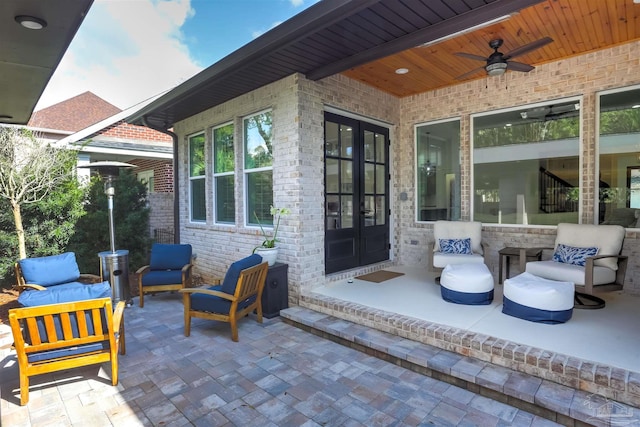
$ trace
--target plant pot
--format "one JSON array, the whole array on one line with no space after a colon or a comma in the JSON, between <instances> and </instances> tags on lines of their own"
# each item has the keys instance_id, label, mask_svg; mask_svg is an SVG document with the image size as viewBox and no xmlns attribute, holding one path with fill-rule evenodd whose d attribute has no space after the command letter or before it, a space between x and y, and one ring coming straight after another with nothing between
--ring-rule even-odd
<instances>
[{"instance_id":1,"label":"plant pot","mask_svg":"<svg viewBox=\"0 0 640 427\"><path fill-rule=\"evenodd\" d=\"M259 255L263 258L263 261L267 261L267 262L269 266L273 266L275 264L278 253L278 249L277 247L273 248L269 248L259 247L255 249L255 253Z\"/></svg>"}]
</instances>

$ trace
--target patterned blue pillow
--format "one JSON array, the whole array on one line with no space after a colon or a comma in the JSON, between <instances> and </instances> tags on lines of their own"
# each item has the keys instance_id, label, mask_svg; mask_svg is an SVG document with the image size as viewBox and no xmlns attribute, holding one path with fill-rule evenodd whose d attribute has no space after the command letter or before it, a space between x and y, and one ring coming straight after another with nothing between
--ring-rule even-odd
<instances>
[{"instance_id":1,"label":"patterned blue pillow","mask_svg":"<svg viewBox=\"0 0 640 427\"><path fill-rule=\"evenodd\" d=\"M464 239L439 239L440 250L442 253L453 254L472 254L471 245L471 238L466 238Z\"/></svg>"},{"instance_id":2,"label":"patterned blue pillow","mask_svg":"<svg viewBox=\"0 0 640 427\"><path fill-rule=\"evenodd\" d=\"M580 266L585 266L586 258L597 254L599 248L595 247L574 247L562 244L558 244L553 256L553 261Z\"/></svg>"}]
</instances>

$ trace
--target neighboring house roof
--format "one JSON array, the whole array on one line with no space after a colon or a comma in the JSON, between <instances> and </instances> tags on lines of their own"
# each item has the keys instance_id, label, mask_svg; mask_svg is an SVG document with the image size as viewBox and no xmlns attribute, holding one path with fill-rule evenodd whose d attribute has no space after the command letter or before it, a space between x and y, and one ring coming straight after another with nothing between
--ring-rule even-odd
<instances>
[{"instance_id":1,"label":"neighboring house roof","mask_svg":"<svg viewBox=\"0 0 640 427\"><path fill-rule=\"evenodd\" d=\"M17 124L27 124L35 106L92 4L94 0L59 0L53 1L31 0L1 0L0 8L0 123ZM44 29L36 30L25 28L18 23L18 16L31 15L45 23Z\"/></svg>"},{"instance_id":2,"label":"neighboring house roof","mask_svg":"<svg viewBox=\"0 0 640 427\"><path fill-rule=\"evenodd\" d=\"M532 53L518 57L535 65L635 40L640 36L632 11L638 6L627 0L475 0L322 0L217 62L130 117L126 121L167 129L179 121L292 74L301 73L311 80L317 80L340 73L397 96L407 96L462 82L455 78L484 63L454 56L455 51L470 52L482 60L491 53L487 42L495 38L505 39L505 53L551 34L558 40ZM413 70L404 77L395 74L395 69L409 66ZM464 80L483 77L486 73L475 73Z\"/></svg>"},{"instance_id":3,"label":"neighboring house roof","mask_svg":"<svg viewBox=\"0 0 640 427\"><path fill-rule=\"evenodd\" d=\"M160 94L122 111L118 112L57 141L56 145L62 146L69 145L81 147L80 152L97 153L108 155L123 155L129 157L141 157L146 158L169 159L173 158L173 140L169 135L141 126L126 123L124 119L158 98Z\"/></svg>"},{"instance_id":4,"label":"neighboring house roof","mask_svg":"<svg viewBox=\"0 0 640 427\"><path fill-rule=\"evenodd\" d=\"M121 112L122 110L99 97L91 92L86 92L58 103L38 111L34 112L27 126L43 129L51 129L76 132L86 128L104 119L112 116Z\"/></svg>"}]
</instances>

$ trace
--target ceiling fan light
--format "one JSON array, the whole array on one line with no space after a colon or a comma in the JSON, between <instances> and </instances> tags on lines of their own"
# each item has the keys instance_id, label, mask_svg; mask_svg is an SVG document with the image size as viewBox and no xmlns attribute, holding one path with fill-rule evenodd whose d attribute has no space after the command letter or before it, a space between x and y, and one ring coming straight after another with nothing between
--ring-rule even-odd
<instances>
[{"instance_id":1,"label":"ceiling fan light","mask_svg":"<svg viewBox=\"0 0 640 427\"><path fill-rule=\"evenodd\" d=\"M490 76L498 76L503 75L506 71L507 67L507 63L501 62L495 62L497 63L488 64L485 69L486 69L487 74Z\"/></svg>"}]
</instances>

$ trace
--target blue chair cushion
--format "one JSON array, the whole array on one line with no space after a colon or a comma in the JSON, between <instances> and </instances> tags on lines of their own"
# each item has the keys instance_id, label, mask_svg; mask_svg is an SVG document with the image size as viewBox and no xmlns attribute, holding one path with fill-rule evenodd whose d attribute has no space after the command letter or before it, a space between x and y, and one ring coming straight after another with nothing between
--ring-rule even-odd
<instances>
[{"instance_id":1,"label":"blue chair cushion","mask_svg":"<svg viewBox=\"0 0 640 427\"><path fill-rule=\"evenodd\" d=\"M25 282L29 284L37 284L46 287L77 281L81 275L76 260L75 254L72 252L63 253L64 254L43 257L22 259L19 263Z\"/></svg>"},{"instance_id":2,"label":"blue chair cushion","mask_svg":"<svg viewBox=\"0 0 640 427\"><path fill-rule=\"evenodd\" d=\"M164 244L154 243L151 248L150 267L151 270L179 270L191 262L192 254L192 246L189 244Z\"/></svg>"},{"instance_id":3,"label":"blue chair cushion","mask_svg":"<svg viewBox=\"0 0 640 427\"><path fill-rule=\"evenodd\" d=\"M182 284L182 272L179 268L178 270L152 270L148 272L142 276L142 285L145 286L166 285L175 284Z\"/></svg>"},{"instance_id":4,"label":"blue chair cushion","mask_svg":"<svg viewBox=\"0 0 640 427\"><path fill-rule=\"evenodd\" d=\"M227 314L229 313L231 306L231 302L222 298L213 295L199 294L191 294L191 309L196 311L216 313ZM238 306L238 310L245 308L257 300L255 295L239 303ZM206 288L211 290L222 291L222 285L217 285Z\"/></svg>"},{"instance_id":5,"label":"blue chair cushion","mask_svg":"<svg viewBox=\"0 0 640 427\"><path fill-rule=\"evenodd\" d=\"M96 351L103 351L109 349L109 342L105 341L103 342L90 344L79 346L75 346L59 349L28 354L27 358L30 363L45 361L61 357L68 357Z\"/></svg>"},{"instance_id":6,"label":"blue chair cushion","mask_svg":"<svg viewBox=\"0 0 640 427\"><path fill-rule=\"evenodd\" d=\"M72 302L98 298L111 297L111 288L109 282L105 281L97 284L85 284L78 282L73 282L49 287L45 290L27 290L22 292L18 298L18 303L23 307L29 307L52 304Z\"/></svg>"},{"instance_id":7,"label":"blue chair cushion","mask_svg":"<svg viewBox=\"0 0 640 427\"><path fill-rule=\"evenodd\" d=\"M239 276L242 270L255 266L263 262L263 260L261 256L257 254L253 254L253 255L246 257L231 264L231 265L227 271L221 286L221 291L231 295L234 294Z\"/></svg>"}]
</instances>

